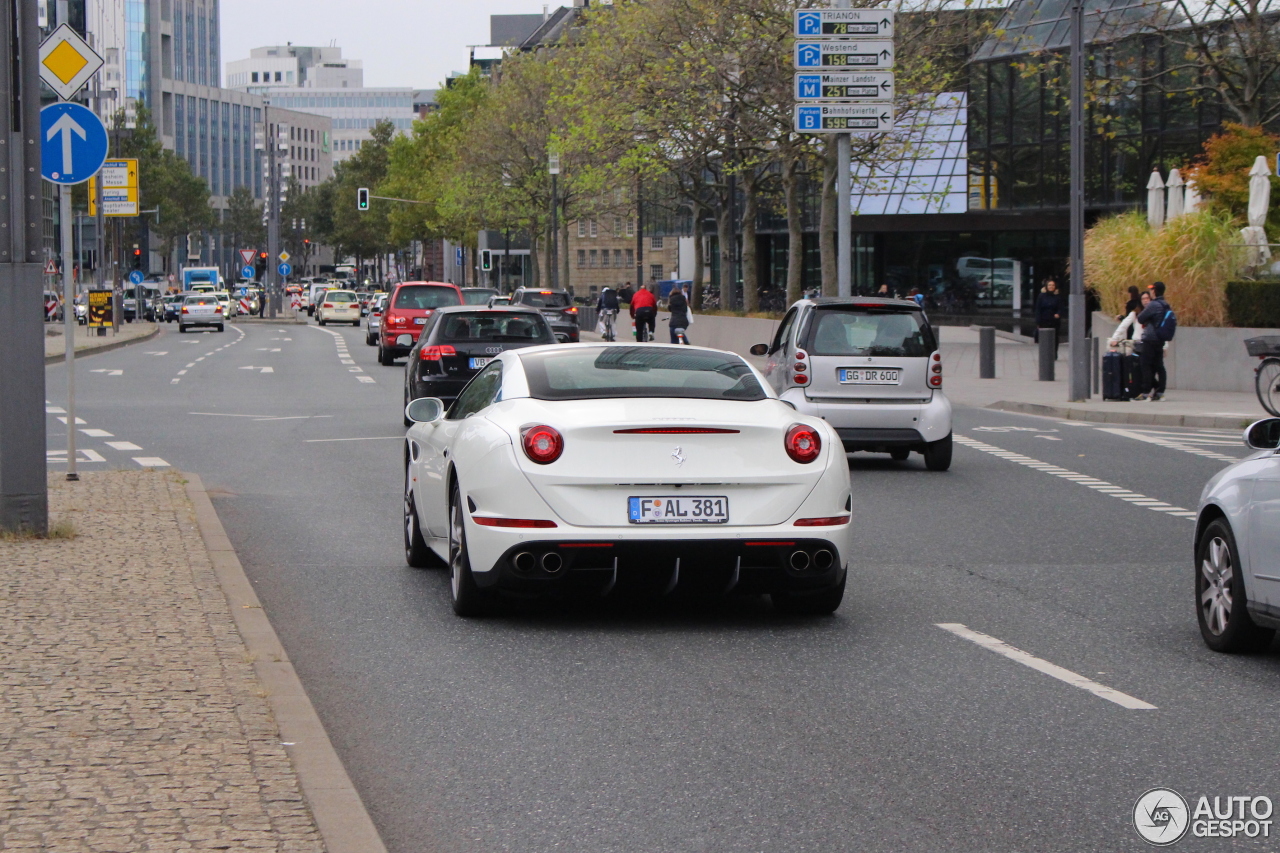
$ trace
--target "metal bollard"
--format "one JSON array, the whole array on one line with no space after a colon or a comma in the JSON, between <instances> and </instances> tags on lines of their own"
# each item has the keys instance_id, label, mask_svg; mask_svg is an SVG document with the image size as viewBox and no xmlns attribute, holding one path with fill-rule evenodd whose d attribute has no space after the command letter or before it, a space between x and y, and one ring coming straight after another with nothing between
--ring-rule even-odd
<instances>
[{"instance_id":1,"label":"metal bollard","mask_svg":"<svg viewBox=\"0 0 1280 853\"><path fill-rule=\"evenodd\" d=\"M996 379L996 364L995 331L994 327L979 327L979 342L980 378L987 379Z\"/></svg>"},{"instance_id":2,"label":"metal bollard","mask_svg":"<svg viewBox=\"0 0 1280 853\"><path fill-rule=\"evenodd\" d=\"M1056 342L1056 331L1052 329L1042 328L1038 330L1039 336L1039 381L1055 381Z\"/></svg>"},{"instance_id":3,"label":"metal bollard","mask_svg":"<svg viewBox=\"0 0 1280 853\"><path fill-rule=\"evenodd\" d=\"M1092 394L1101 394L1101 369L1102 347L1102 338L1095 337L1090 339L1092 343L1090 348L1091 356Z\"/></svg>"}]
</instances>

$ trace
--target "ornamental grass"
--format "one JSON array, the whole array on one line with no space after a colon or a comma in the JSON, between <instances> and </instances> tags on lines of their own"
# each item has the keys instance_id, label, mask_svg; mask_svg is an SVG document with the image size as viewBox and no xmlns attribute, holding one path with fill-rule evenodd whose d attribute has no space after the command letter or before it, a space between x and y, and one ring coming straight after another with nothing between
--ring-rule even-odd
<instances>
[{"instance_id":1,"label":"ornamental grass","mask_svg":"<svg viewBox=\"0 0 1280 853\"><path fill-rule=\"evenodd\" d=\"M1154 281L1163 281L1167 287L1167 297L1182 326L1230 327L1226 296L1226 282L1237 276L1247 259L1240 234L1241 224L1228 214L1205 209L1175 219L1159 229L1149 229L1144 212L1135 211L1106 218L1087 231L1085 241L1085 275L1087 285L1096 289L1105 312L1115 315L1123 313L1130 285L1142 289Z\"/></svg>"}]
</instances>

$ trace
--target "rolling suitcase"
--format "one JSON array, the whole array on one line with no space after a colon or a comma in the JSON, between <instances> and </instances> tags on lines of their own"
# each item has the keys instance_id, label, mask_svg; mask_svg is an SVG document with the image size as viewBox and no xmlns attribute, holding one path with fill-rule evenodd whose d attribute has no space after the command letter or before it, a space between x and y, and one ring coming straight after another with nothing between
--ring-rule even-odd
<instances>
[{"instance_id":1,"label":"rolling suitcase","mask_svg":"<svg viewBox=\"0 0 1280 853\"><path fill-rule=\"evenodd\" d=\"M1104 400L1127 400L1131 398L1127 393L1125 362L1127 357L1118 352L1109 352L1102 357L1102 396Z\"/></svg>"},{"instance_id":2,"label":"rolling suitcase","mask_svg":"<svg viewBox=\"0 0 1280 853\"><path fill-rule=\"evenodd\" d=\"M1131 400L1143 392L1143 372L1140 357L1136 354L1121 355L1123 363L1124 391L1126 400Z\"/></svg>"}]
</instances>

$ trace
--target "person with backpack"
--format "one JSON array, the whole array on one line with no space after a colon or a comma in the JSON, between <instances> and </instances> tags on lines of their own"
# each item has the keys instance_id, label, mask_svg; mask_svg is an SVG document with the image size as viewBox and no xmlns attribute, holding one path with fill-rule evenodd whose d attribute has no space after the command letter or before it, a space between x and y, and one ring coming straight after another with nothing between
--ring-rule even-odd
<instances>
[{"instance_id":1,"label":"person with backpack","mask_svg":"<svg viewBox=\"0 0 1280 853\"><path fill-rule=\"evenodd\" d=\"M1143 328L1140 356L1143 369L1144 392L1134 399L1157 401L1163 398L1166 391L1167 375L1164 363L1165 344L1173 340L1177 323L1176 315L1164 297L1166 287L1164 283L1157 281L1151 287L1154 297L1138 316L1137 321Z\"/></svg>"}]
</instances>

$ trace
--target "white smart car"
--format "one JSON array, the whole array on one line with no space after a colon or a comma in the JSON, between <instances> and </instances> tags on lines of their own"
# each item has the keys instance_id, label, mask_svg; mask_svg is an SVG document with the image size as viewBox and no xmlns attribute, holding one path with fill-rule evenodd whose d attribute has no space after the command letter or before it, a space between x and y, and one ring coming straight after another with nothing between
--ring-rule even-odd
<instances>
[{"instance_id":1,"label":"white smart car","mask_svg":"<svg viewBox=\"0 0 1280 853\"><path fill-rule=\"evenodd\" d=\"M882 298L818 298L799 301L788 310L771 343L754 345L751 354L768 358L763 372L780 398L793 404L798 412L824 419L835 428L847 452L866 451L889 453L894 460L904 461L913 450L922 454L928 470L947 471L952 461L952 407L942 391L942 360L933 331L921 308L914 301Z\"/></svg>"},{"instance_id":2,"label":"white smart car","mask_svg":"<svg viewBox=\"0 0 1280 853\"><path fill-rule=\"evenodd\" d=\"M407 563L418 567L444 562L449 565L454 610L462 616L482 612L495 590L509 590L522 596L668 594L679 590L719 595L734 592L768 593L783 612L830 613L841 604L851 546L852 499L848 469L837 434L822 419L800 413L771 393L760 375L737 354L684 346L605 344L532 347L500 353L466 386L446 414L437 398L414 399L405 410L411 422L405 445L404 537Z\"/></svg>"},{"instance_id":3,"label":"white smart car","mask_svg":"<svg viewBox=\"0 0 1280 853\"><path fill-rule=\"evenodd\" d=\"M1245 444L1257 453L1220 471L1206 485L1201 497L1195 544L1196 581L1195 588L1199 626L1206 644L1215 651L1230 652L1256 650L1269 644L1280 625L1280 450L1280 418L1256 422L1245 433Z\"/></svg>"}]
</instances>

